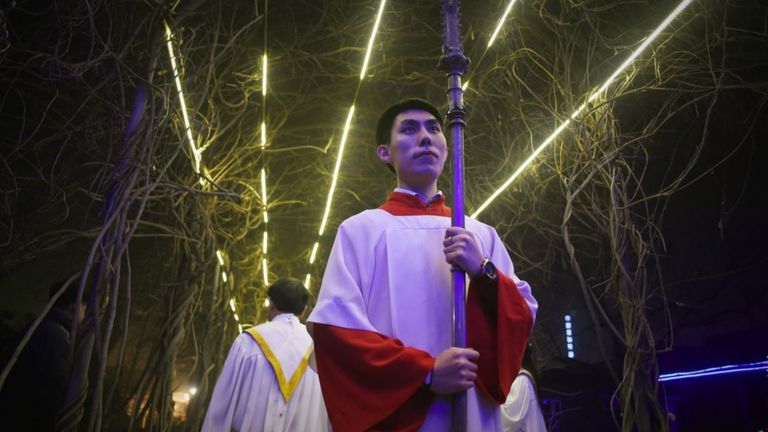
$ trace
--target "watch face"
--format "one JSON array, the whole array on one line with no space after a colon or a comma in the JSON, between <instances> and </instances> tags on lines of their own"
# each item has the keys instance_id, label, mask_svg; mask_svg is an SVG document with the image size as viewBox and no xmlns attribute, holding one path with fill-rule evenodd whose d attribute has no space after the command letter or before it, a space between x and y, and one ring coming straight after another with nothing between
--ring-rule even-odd
<instances>
[{"instance_id":1,"label":"watch face","mask_svg":"<svg viewBox=\"0 0 768 432\"><path fill-rule=\"evenodd\" d=\"M495 266L491 261L487 261L485 265L483 267L483 277L489 280L494 280L497 276L497 272Z\"/></svg>"},{"instance_id":2,"label":"watch face","mask_svg":"<svg viewBox=\"0 0 768 432\"><path fill-rule=\"evenodd\" d=\"M492 262L489 261L486 265L485 273L486 273L490 280L491 279L495 279L497 276L497 272L495 266Z\"/></svg>"}]
</instances>

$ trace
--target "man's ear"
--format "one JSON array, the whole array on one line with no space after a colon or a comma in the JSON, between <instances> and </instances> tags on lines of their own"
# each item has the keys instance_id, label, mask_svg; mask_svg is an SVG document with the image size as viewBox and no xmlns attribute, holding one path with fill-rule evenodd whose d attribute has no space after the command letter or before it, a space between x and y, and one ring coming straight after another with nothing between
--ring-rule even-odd
<instances>
[{"instance_id":1,"label":"man's ear","mask_svg":"<svg viewBox=\"0 0 768 432\"><path fill-rule=\"evenodd\" d=\"M382 162L390 164L392 163L392 158L389 149L389 145L383 144L382 144L377 147L376 152L377 156Z\"/></svg>"}]
</instances>

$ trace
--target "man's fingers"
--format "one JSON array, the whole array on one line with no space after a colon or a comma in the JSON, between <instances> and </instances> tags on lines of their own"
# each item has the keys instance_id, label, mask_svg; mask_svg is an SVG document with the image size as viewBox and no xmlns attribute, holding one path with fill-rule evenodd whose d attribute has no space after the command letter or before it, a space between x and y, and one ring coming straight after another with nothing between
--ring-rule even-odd
<instances>
[{"instance_id":1,"label":"man's fingers","mask_svg":"<svg viewBox=\"0 0 768 432\"><path fill-rule=\"evenodd\" d=\"M480 354L479 352L471 348L462 348L462 351L466 357L467 358L471 360L476 360L479 358Z\"/></svg>"},{"instance_id":2,"label":"man's fingers","mask_svg":"<svg viewBox=\"0 0 768 432\"><path fill-rule=\"evenodd\" d=\"M460 356L471 359L475 359L479 358L480 353L472 348L465 348L453 347L449 349L454 356Z\"/></svg>"}]
</instances>

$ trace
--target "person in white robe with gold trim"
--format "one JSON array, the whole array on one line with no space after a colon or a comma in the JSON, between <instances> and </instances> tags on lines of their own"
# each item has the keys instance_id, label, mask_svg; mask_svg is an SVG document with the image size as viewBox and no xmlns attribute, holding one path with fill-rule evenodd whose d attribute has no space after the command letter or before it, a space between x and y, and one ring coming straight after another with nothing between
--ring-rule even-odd
<instances>
[{"instance_id":1,"label":"person in white robe with gold trim","mask_svg":"<svg viewBox=\"0 0 768 432\"><path fill-rule=\"evenodd\" d=\"M202 428L202 432L251 431L328 431L328 420L317 374L307 364L313 348L312 340L305 327L299 320L306 309L309 293L299 280L293 279L280 279L269 287L268 292L270 321L246 330L234 342L215 387Z\"/></svg>"}]
</instances>

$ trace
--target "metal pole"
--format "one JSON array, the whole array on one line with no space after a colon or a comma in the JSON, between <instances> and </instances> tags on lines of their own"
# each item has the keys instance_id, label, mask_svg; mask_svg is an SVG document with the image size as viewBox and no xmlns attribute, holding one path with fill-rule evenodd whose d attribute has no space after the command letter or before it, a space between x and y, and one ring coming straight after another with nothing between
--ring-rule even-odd
<instances>
[{"instance_id":1,"label":"metal pole","mask_svg":"<svg viewBox=\"0 0 768 432\"><path fill-rule=\"evenodd\" d=\"M441 71L445 72L448 79L448 88L447 92L449 108L446 117L453 145L452 174L452 226L464 228L464 185L463 138L465 123L465 112L463 106L463 91L461 87L461 78L469 66L469 59L463 55L463 47L461 43L459 19L459 0L442 0L443 22L443 53L438 66ZM465 273L455 265L452 269L453 275L452 286L454 299L453 312L452 346L466 348L466 318ZM466 390L452 395L452 431L457 432L465 432L467 427L467 401Z\"/></svg>"}]
</instances>

